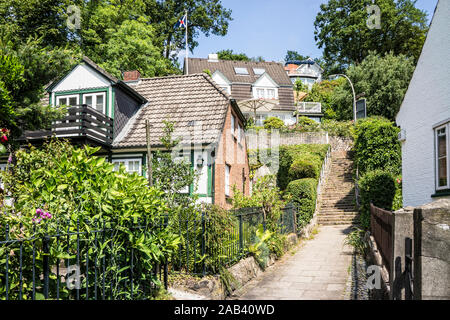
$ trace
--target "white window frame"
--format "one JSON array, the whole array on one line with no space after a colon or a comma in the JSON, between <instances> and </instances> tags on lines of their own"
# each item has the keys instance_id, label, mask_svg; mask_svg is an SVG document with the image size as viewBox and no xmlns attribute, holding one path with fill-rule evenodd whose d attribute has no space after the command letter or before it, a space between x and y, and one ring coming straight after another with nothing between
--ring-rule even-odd
<instances>
[{"instance_id":1,"label":"white window frame","mask_svg":"<svg viewBox=\"0 0 450 320\"><path fill-rule=\"evenodd\" d=\"M277 100L278 98L278 88L272 87L254 87L253 90L253 97L256 99L270 99ZM269 96L269 91L272 91L273 89L273 95L271 96Z\"/></svg>"},{"instance_id":2,"label":"white window frame","mask_svg":"<svg viewBox=\"0 0 450 320\"><path fill-rule=\"evenodd\" d=\"M238 121L237 134L237 140L240 144L241 140L242 137L241 136L241 127L239 122Z\"/></svg>"},{"instance_id":3,"label":"white window frame","mask_svg":"<svg viewBox=\"0 0 450 320\"><path fill-rule=\"evenodd\" d=\"M75 104L78 105L79 105L79 96L78 94L75 94L71 95L64 95L56 96L56 106L60 106L59 100L60 101L62 99L67 99L67 101L71 98L76 98L77 103Z\"/></svg>"},{"instance_id":4,"label":"white window frame","mask_svg":"<svg viewBox=\"0 0 450 320\"><path fill-rule=\"evenodd\" d=\"M230 126L231 134L234 138L236 136L235 132L235 128L236 118L232 113L231 115L231 124Z\"/></svg>"},{"instance_id":5,"label":"white window frame","mask_svg":"<svg viewBox=\"0 0 450 320\"><path fill-rule=\"evenodd\" d=\"M97 97L99 96L103 96L103 104L102 113L106 115L106 92L99 92L95 93L89 93L83 94L83 104L86 104L86 98L88 97L92 97L92 103L91 108L96 109L94 110L98 111L96 107L97 101Z\"/></svg>"},{"instance_id":6,"label":"white window frame","mask_svg":"<svg viewBox=\"0 0 450 320\"><path fill-rule=\"evenodd\" d=\"M436 189L437 191L446 190L450 189L450 159L449 155L450 143L449 134L450 126L450 122L435 128L434 130L435 146L435 181ZM439 161L438 138L438 131L442 129L445 129L446 145L447 172L447 182L446 186L439 186Z\"/></svg>"},{"instance_id":7,"label":"white window frame","mask_svg":"<svg viewBox=\"0 0 450 320\"><path fill-rule=\"evenodd\" d=\"M136 173L141 176L142 174L142 159L138 158L117 158L112 160L112 164L120 163L118 164L124 164L126 171L127 172L131 174L134 173ZM139 164L139 170L137 171L129 171L129 166L130 162L138 162Z\"/></svg>"},{"instance_id":8,"label":"white window frame","mask_svg":"<svg viewBox=\"0 0 450 320\"><path fill-rule=\"evenodd\" d=\"M231 170L231 166L227 164L225 164L225 194L226 196L230 196L230 182Z\"/></svg>"}]
</instances>

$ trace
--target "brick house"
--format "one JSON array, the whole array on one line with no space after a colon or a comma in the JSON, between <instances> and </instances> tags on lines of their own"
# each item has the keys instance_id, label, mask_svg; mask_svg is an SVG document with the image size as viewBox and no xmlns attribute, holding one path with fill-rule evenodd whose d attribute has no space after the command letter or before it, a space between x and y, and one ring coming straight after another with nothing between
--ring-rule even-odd
<instances>
[{"instance_id":1,"label":"brick house","mask_svg":"<svg viewBox=\"0 0 450 320\"><path fill-rule=\"evenodd\" d=\"M191 169L199 171L199 179L195 185L188 186L182 192L198 194L202 202L217 204L228 208L233 185L248 195L249 191L249 170L244 129L245 119L234 100L225 92L206 74L197 74L156 78L140 78L139 71L124 72L124 81L115 78L86 57L80 63L61 79L47 87L47 95L43 102L54 106L59 105L69 105L68 116L45 130L24 132L23 142L37 144L51 136L70 139L73 143L86 144L102 147L97 155L106 157L109 162L124 166L128 172L146 175L146 166L147 152L145 122L149 119L151 126L150 139L152 150L163 149L160 139L164 134L164 120L174 123L174 138L180 138L180 142L171 153L176 157L182 157L191 163ZM0 166L4 166L7 160L4 158L0 160Z\"/></svg>"}]
</instances>

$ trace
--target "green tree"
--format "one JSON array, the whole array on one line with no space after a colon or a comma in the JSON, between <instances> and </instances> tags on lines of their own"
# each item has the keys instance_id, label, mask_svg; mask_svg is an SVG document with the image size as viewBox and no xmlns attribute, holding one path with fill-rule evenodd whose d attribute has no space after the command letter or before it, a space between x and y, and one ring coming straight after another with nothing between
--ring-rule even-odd
<instances>
[{"instance_id":1,"label":"green tree","mask_svg":"<svg viewBox=\"0 0 450 320\"><path fill-rule=\"evenodd\" d=\"M101 50L104 54L100 65L116 77L121 78L123 71L132 70L139 70L144 77L151 77L165 75L175 71L169 60L162 57L159 48L153 44L154 37L155 32L152 26L148 24L144 18L138 18L138 20L125 20L117 29L113 31L107 43L100 46Z\"/></svg>"},{"instance_id":2,"label":"green tree","mask_svg":"<svg viewBox=\"0 0 450 320\"><path fill-rule=\"evenodd\" d=\"M289 61L301 61L306 60L310 57L309 56L305 56L296 51L290 50L288 50L284 59L286 62Z\"/></svg>"},{"instance_id":3,"label":"green tree","mask_svg":"<svg viewBox=\"0 0 450 320\"><path fill-rule=\"evenodd\" d=\"M217 52L218 56L220 60L225 60L244 61L249 61L251 60L247 55L243 53L239 53L239 54L233 52L233 50L229 49L227 50L222 50Z\"/></svg>"},{"instance_id":4,"label":"green tree","mask_svg":"<svg viewBox=\"0 0 450 320\"><path fill-rule=\"evenodd\" d=\"M319 83L315 83L304 100L306 102L320 102L322 105L322 111L324 114L325 119L334 119L337 117L336 112L337 107L336 106L337 102L335 98L335 92L338 87L344 86L346 80L343 78L338 78L340 79L329 81L331 80L325 80Z\"/></svg>"},{"instance_id":5,"label":"green tree","mask_svg":"<svg viewBox=\"0 0 450 320\"><path fill-rule=\"evenodd\" d=\"M8 127L11 131L13 137L17 137L24 130L35 130L41 128L62 115L63 109L55 108L41 104L41 98L45 95L44 86L67 72L78 61L79 55L66 48L60 49L43 48L40 40L30 40L16 44L5 36L0 39L0 85L0 126Z\"/></svg>"},{"instance_id":6,"label":"green tree","mask_svg":"<svg viewBox=\"0 0 450 320\"><path fill-rule=\"evenodd\" d=\"M185 49L185 32L184 28L175 29L174 27L177 22L185 13L186 9L188 13L188 28L189 26L188 40L189 48L191 51L198 46L197 39L202 32L205 36L214 35L225 36L228 31L229 22L232 20L231 15L231 10L225 8L222 4L222 0L167 0L163 1L153 0L142 0L145 7L144 14L148 16L153 26L155 27L159 42L161 43L165 58L176 58L177 52L181 49Z\"/></svg>"},{"instance_id":7,"label":"green tree","mask_svg":"<svg viewBox=\"0 0 450 320\"><path fill-rule=\"evenodd\" d=\"M392 121L395 121L395 117L400 107L414 71L414 62L412 58L408 58L403 55L396 56L391 53L382 56L371 53L358 65L353 65L348 69L347 74L354 84L356 93L364 93L367 100L367 112L368 116L382 116ZM352 119L353 105L351 89L347 81L343 81L343 85L337 87L334 91L334 105L335 117L340 120L347 120Z\"/></svg>"},{"instance_id":8,"label":"green tree","mask_svg":"<svg viewBox=\"0 0 450 320\"><path fill-rule=\"evenodd\" d=\"M369 15L366 9L368 5L372 5L372 0L331 0L320 6L320 11L316 17L315 24L315 39L319 47L324 49L324 58L329 68L337 63L341 64L341 70L352 63L359 64L373 51L382 54L392 51L396 55L401 54L418 59L428 30L426 13L416 8L414 0L377 0L376 4L381 8L381 29L369 29L366 24Z\"/></svg>"},{"instance_id":9,"label":"green tree","mask_svg":"<svg viewBox=\"0 0 450 320\"><path fill-rule=\"evenodd\" d=\"M42 44L52 46L64 46L74 35L72 31L68 29L66 22L68 17L67 8L72 4L79 4L83 1L63 0L2 0L0 3L0 25L8 29L14 35L17 40L25 41L30 37L38 37L42 39Z\"/></svg>"}]
</instances>

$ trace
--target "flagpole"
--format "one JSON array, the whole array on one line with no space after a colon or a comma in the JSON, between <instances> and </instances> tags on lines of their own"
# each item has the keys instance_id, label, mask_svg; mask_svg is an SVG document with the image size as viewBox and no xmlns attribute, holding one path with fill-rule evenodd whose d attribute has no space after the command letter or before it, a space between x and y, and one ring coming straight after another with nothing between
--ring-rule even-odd
<instances>
[{"instance_id":1,"label":"flagpole","mask_svg":"<svg viewBox=\"0 0 450 320\"><path fill-rule=\"evenodd\" d=\"M185 29L186 35L185 34L186 40L186 73L188 76L189 72L189 66L188 57L189 53L188 42L188 12L187 10L185 11L186 15L186 25Z\"/></svg>"}]
</instances>

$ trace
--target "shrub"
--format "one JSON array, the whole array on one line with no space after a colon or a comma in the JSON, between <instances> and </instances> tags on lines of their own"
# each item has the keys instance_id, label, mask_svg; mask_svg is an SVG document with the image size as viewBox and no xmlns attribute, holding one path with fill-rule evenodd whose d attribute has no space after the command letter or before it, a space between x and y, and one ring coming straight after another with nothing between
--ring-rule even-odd
<instances>
[{"instance_id":1,"label":"shrub","mask_svg":"<svg viewBox=\"0 0 450 320\"><path fill-rule=\"evenodd\" d=\"M292 181L307 178L311 178L318 179L320 174L321 166L321 162L319 157L315 155L309 154L301 157L301 158L294 160L288 172L290 181Z\"/></svg>"},{"instance_id":2,"label":"shrub","mask_svg":"<svg viewBox=\"0 0 450 320\"><path fill-rule=\"evenodd\" d=\"M372 203L376 206L388 210L396 210L402 208L401 193L401 180L397 178L390 172L381 170L375 170L367 173L361 178L359 182L361 206L361 224L363 228L368 229L370 225L370 203Z\"/></svg>"},{"instance_id":3,"label":"shrub","mask_svg":"<svg viewBox=\"0 0 450 320\"><path fill-rule=\"evenodd\" d=\"M298 121L294 129L295 131L306 132L316 132L320 130L320 123L317 122L305 116L298 117Z\"/></svg>"},{"instance_id":4,"label":"shrub","mask_svg":"<svg viewBox=\"0 0 450 320\"><path fill-rule=\"evenodd\" d=\"M288 186L286 191L291 197L292 201L296 204L298 208L297 215L297 225L299 229L307 225L311 220L314 214L315 208L315 203L317 195L317 185L318 183L316 179L312 179L303 179L297 180L290 182Z\"/></svg>"},{"instance_id":5,"label":"shrub","mask_svg":"<svg viewBox=\"0 0 450 320\"><path fill-rule=\"evenodd\" d=\"M358 121L355 130L355 141L354 145L355 157L355 162L358 166L360 173L363 174L369 171L380 169L391 172L396 175L401 173L401 147L398 138L399 128L395 127L393 123L386 119L378 117L363 119Z\"/></svg>"},{"instance_id":6,"label":"shrub","mask_svg":"<svg viewBox=\"0 0 450 320\"><path fill-rule=\"evenodd\" d=\"M319 167L319 172L323 161L328 151L329 145L307 144L309 145L305 145L301 145L281 146L279 150L279 169L277 175L277 184L281 190L286 190L287 185L292 181L289 175L289 171L292 165L295 160L304 158L305 156L310 157L316 157L316 161L320 162Z\"/></svg>"},{"instance_id":7,"label":"shrub","mask_svg":"<svg viewBox=\"0 0 450 320\"><path fill-rule=\"evenodd\" d=\"M334 136L346 138L352 138L354 133L354 125L353 121L338 121L334 120L324 119L321 124L321 126L322 130L328 132L329 136Z\"/></svg>"},{"instance_id":8,"label":"shrub","mask_svg":"<svg viewBox=\"0 0 450 320\"><path fill-rule=\"evenodd\" d=\"M265 120L264 121L264 129L268 130L271 129L280 129L284 127L284 121L276 117L269 117Z\"/></svg>"}]
</instances>

